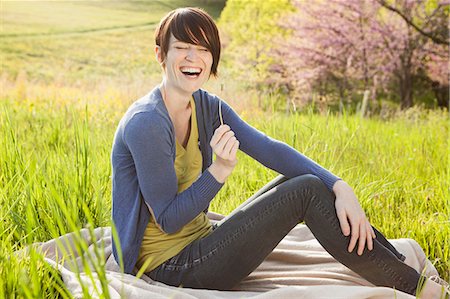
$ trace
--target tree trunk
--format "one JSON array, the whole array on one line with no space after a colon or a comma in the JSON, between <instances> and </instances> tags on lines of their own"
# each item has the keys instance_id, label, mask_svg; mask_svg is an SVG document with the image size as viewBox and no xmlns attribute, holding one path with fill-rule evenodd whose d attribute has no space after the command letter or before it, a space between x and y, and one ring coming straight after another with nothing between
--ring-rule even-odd
<instances>
[{"instance_id":1,"label":"tree trunk","mask_svg":"<svg viewBox=\"0 0 450 299\"><path fill-rule=\"evenodd\" d=\"M361 106L360 115L361 118L365 117L368 103L370 92L367 88L364 92L363 98Z\"/></svg>"},{"instance_id":2,"label":"tree trunk","mask_svg":"<svg viewBox=\"0 0 450 299\"><path fill-rule=\"evenodd\" d=\"M370 95L371 93L371 99L370 103L372 103L368 106L376 107L377 99L377 95L378 81L378 77L379 76L375 75L373 77L372 87L371 85L371 90ZM381 108L380 106L379 108Z\"/></svg>"},{"instance_id":3,"label":"tree trunk","mask_svg":"<svg viewBox=\"0 0 450 299\"><path fill-rule=\"evenodd\" d=\"M411 74L405 74L405 76L401 76L404 78L401 78L400 83L400 96L401 108L404 109L411 107L412 107L413 103L413 97L412 99L413 91L413 82Z\"/></svg>"},{"instance_id":4,"label":"tree trunk","mask_svg":"<svg viewBox=\"0 0 450 299\"><path fill-rule=\"evenodd\" d=\"M342 115L343 113L344 103L343 105L344 101L344 88L341 83L340 85L338 82L339 86L339 115Z\"/></svg>"},{"instance_id":5,"label":"tree trunk","mask_svg":"<svg viewBox=\"0 0 450 299\"><path fill-rule=\"evenodd\" d=\"M414 47L410 28L408 26L408 33L407 46L402 54L400 58L401 64L400 87L400 94L401 108L405 109L413 106L413 74L412 59L414 51Z\"/></svg>"},{"instance_id":6,"label":"tree trunk","mask_svg":"<svg viewBox=\"0 0 450 299\"><path fill-rule=\"evenodd\" d=\"M432 81L432 88L437 100L438 107L445 108L449 109L449 85L443 85L438 82L434 81Z\"/></svg>"}]
</instances>

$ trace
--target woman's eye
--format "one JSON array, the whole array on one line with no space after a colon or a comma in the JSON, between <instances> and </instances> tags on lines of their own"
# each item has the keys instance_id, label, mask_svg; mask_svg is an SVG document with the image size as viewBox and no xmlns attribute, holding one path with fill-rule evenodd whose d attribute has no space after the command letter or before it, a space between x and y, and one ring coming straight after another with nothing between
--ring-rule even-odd
<instances>
[{"instance_id":1,"label":"woman's eye","mask_svg":"<svg viewBox=\"0 0 450 299\"><path fill-rule=\"evenodd\" d=\"M177 46L174 48L179 49L187 49L187 47Z\"/></svg>"}]
</instances>

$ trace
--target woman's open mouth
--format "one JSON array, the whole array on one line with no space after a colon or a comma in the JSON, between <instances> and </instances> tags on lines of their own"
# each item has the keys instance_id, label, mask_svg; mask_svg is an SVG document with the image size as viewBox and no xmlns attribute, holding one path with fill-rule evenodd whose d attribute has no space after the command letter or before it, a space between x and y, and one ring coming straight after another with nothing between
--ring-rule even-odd
<instances>
[{"instance_id":1,"label":"woman's open mouth","mask_svg":"<svg viewBox=\"0 0 450 299\"><path fill-rule=\"evenodd\" d=\"M202 71L202 69L201 68L193 67L181 67L180 70L184 75L190 78L198 78Z\"/></svg>"}]
</instances>

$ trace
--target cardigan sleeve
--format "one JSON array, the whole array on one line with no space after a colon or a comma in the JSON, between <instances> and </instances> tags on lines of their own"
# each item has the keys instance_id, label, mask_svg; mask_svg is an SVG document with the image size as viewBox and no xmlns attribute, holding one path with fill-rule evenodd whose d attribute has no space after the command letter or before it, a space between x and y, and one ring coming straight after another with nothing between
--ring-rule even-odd
<instances>
[{"instance_id":1,"label":"cardigan sleeve","mask_svg":"<svg viewBox=\"0 0 450 299\"><path fill-rule=\"evenodd\" d=\"M247 154L267 167L275 171L288 177L293 177L305 174L312 174L320 178L331 191L335 182L340 179L311 159L307 157L292 147L283 142L279 141L268 136L250 125L240 118L237 114L226 102L222 101L222 107L224 123L228 124L235 134L240 143L240 149Z\"/></svg>"},{"instance_id":2,"label":"cardigan sleeve","mask_svg":"<svg viewBox=\"0 0 450 299\"><path fill-rule=\"evenodd\" d=\"M127 124L124 130L124 140L132 156L134 163L140 191L145 202L160 229L167 233L175 233L205 209L223 185L215 180L209 171L205 170L197 180L188 188L182 192L178 193L177 179L174 167L174 156L170 128L158 114L146 112L141 112L134 115Z\"/></svg>"}]
</instances>

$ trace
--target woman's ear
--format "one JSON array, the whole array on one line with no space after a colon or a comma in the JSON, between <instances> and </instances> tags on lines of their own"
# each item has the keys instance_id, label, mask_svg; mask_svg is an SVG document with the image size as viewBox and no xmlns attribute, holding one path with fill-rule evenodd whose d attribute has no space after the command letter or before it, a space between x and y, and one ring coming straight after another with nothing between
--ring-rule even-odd
<instances>
[{"instance_id":1,"label":"woman's ear","mask_svg":"<svg viewBox=\"0 0 450 299\"><path fill-rule=\"evenodd\" d=\"M162 65L163 65L162 52L161 47L159 46L155 46L155 52L156 58L159 64Z\"/></svg>"}]
</instances>

